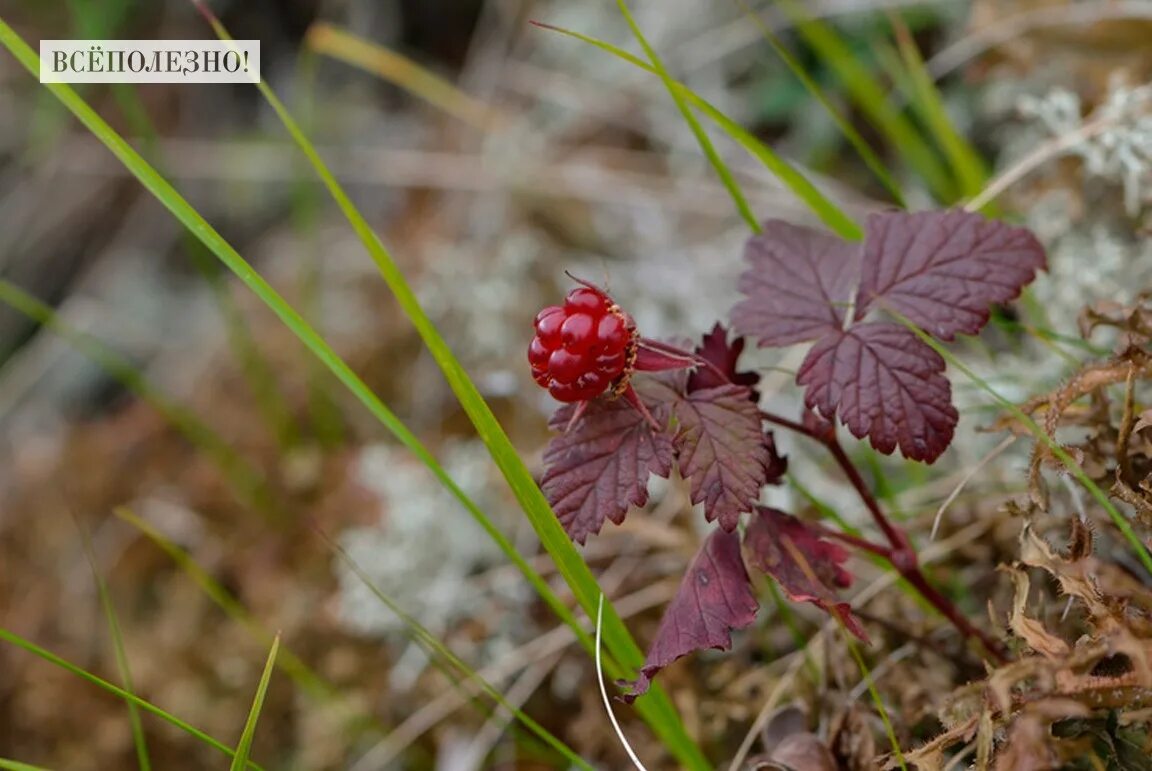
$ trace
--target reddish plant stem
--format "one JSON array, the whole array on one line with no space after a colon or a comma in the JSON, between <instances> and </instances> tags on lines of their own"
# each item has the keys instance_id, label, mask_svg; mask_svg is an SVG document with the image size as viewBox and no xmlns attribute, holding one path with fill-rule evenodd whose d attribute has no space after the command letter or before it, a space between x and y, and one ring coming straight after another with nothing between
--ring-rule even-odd
<instances>
[{"instance_id":1,"label":"reddish plant stem","mask_svg":"<svg viewBox=\"0 0 1152 771\"><path fill-rule=\"evenodd\" d=\"M1002 664L1008 660L1004 645L977 627L957 609L953 602L930 583L921 569L917 555L906 534L889 520L857 468L848 457L831 427L826 431L819 431L804 424L762 411L762 417L769 422L816 440L828 450L841 468L890 544L886 547L862 538L820 526L820 532L864 551L880 556L891 564L921 595L930 604L966 637L977 639L992 657Z\"/></svg>"},{"instance_id":2,"label":"reddish plant stem","mask_svg":"<svg viewBox=\"0 0 1152 771\"><path fill-rule=\"evenodd\" d=\"M870 553L890 561L892 550L888 547L868 540L862 537L832 529L818 522L805 522L806 526L823 536L840 541L856 549Z\"/></svg>"}]
</instances>

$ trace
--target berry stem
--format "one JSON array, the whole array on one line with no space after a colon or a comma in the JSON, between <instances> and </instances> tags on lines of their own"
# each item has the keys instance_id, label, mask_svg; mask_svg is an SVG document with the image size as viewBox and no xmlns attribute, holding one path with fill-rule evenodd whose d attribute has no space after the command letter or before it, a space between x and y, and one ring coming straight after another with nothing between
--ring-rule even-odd
<instances>
[{"instance_id":1,"label":"berry stem","mask_svg":"<svg viewBox=\"0 0 1152 771\"><path fill-rule=\"evenodd\" d=\"M957 609L952 600L935 588L923 573L915 550L905 532L892 523L886 515L857 468L845 452L833 430L821 432L795 421L762 411L761 415L766 421L811 438L823 445L831 454L856 491L878 527L884 534L891 546L886 546L855 536L819 526L822 533L867 552L877 555L888 561L919 594L967 638L976 638L991 656L1000 663L1005 663L1008 659L1004 646L990 635L977 627Z\"/></svg>"}]
</instances>

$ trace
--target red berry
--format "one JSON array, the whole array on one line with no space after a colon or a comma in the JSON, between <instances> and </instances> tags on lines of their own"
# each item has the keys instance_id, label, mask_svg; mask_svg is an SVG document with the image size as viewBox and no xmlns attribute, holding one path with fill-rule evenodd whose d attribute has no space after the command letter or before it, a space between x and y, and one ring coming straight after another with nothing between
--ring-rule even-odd
<instances>
[{"instance_id":1,"label":"red berry","mask_svg":"<svg viewBox=\"0 0 1152 771\"><path fill-rule=\"evenodd\" d=\"M594 399L625 375L636 333L631 317L619 309L607 294L592 287L584 286L572 290L567 296L563 307L551 306L544 309L537 315L534 323L536 334L527 351L533 378L559 401L574 402Z\"/></svg>"}]
</instances>

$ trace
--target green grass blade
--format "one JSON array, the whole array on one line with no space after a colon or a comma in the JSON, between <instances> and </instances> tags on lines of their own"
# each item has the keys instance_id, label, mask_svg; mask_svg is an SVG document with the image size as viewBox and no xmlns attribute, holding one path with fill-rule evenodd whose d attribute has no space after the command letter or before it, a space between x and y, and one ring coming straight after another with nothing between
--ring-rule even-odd
<instances>
[{"instance_id":1,"label":"green grass blade","mask_svg":"<svg viewBox=\"0 0 1152 771\"><path fill-rule=\"evenodd\" d=\"M134 704L231 758L236 754L231 748L200 730L160 708L58 656L28 640L0 626L0 641L7 642L87 681L118 697ZM247 767L263 771L257 764L249 762Z\"/></svg>"},{"instance_id":2,"label":"green grass blade","mask_svg":"<svg viewBox=\"0 0 1152 771\"><path fill-rule=\"evenodd\" d=\"M247 768L251 747L260 713L262 709L268 687L275 665L280 643L280 635L277 633L270 650L244 728L239 741L230 767L232 771L243 771Z\"/></svg>"},{"instance_id":3,"label":"green grass blade","mask_svg":"<svg viewBox=\"0 0 1152 771\"><path fill-rule=\"evenodd\" d=\"M230 618L246 630L262 645L270 645L275 636L254 620L244 606L238 601L218 582L214 579L187 553L150 524L125 507L119 507L114 512L116 516L143 534L167 555L201 590L206 596ZM310 697L321 700L329 700L337 697L336 689L328 684L305 663L286 647L282 647L277 658L277 665Z\"/></svg>"},{"instance_id":4,"label":"green grass blade","mask_svg":"<svg viewBox=\"0 0 1152 771\"><path fill-rule=\"evenodd\" d=\"M661 79L700 147L728 191L738 211L753 232L760 232L759 222L737 182L689 107L685 99L659 57L647 40L632 16L625 0L617 0L617 4L634 36L648 58L652 68Z\"/></svg>"},{"instance_id":5,"label":"green grass blade","mask_svg":"<svg viewBox=\"0 0 1152 771\"><path fill-rule=\"evenodd\" d=\"M905 759L888 712L881 698L870 671L851 634L844 626L842 621L837 617L840 626L842 637L856 662L866 682L870 696L881 718L888 739L898 764L903 771L908 771Z\"/></svg>"},{"instance_id":6,"label":"green grass blade","mask_svg":"<svg viewBox=\"0 0 1152 771\"><path fill-rule=\"evenodd\" d=\"M564 531L543 494L485 400L419 302L403 274L374 230L356 207L282 102L265 82L256 84L356 232L402 309L419 334L504 477L544 547L584 611L590 616L602 592L594 576ZM707 769L708 764L697 744L690 738L675 708L662 689L656 688L636 704L638 711L676 758L691 769ZM606 668L615 678L628 677L642 666L645 656L610 603L603 630L612 659ZM570 624L588 653L594 653L592 640L573 620ZM204 7L198 4L220 38L231 39L225 29ZM511 546L511 557L530 570Z\"/></svg>"},{"instance_id":7,"label":"green grass blade","mask_svg":"<svg viewBox=\"0 0 1152 771\"><path fill-rule=\"evenodd\" d=\"M591 639L579 626L574 617L545 582L445 471L417 438L383 403L319 335L164 178L129 145L83 100L67 84L45 84L47 88L84 124L165 207L239 277L368 409L378 421L392 432L470 512L524 574L557 614L578 633L591 651ZM38 73L39 58L4 21L0 18L0 40L32 74ZM119 373L129 380L138 379L139 375L130 369ZM10 291L6 295L18 302L21 298ZM574 548L568 544L574 559L579 560ZM531 476L524 467L524 476L531 483ZM410 303L416 301L409 291Z\"/></svg>"},{"instance_id":8,"label":"green grass blade","mask_svg":"<svg viewBox=\"0 0 1152 771\"><path fill-rule=\"evenodd\" d=\"M127 359L93 336L73 328L60 320L54 309L8 281L0 278L0 301L49 329L67 341L125 387L155 409L196 447L214 462L237 493L240 500L270 515L274 509L274 500L260 472L245 459L225 440L192 412L172 401L154 385ZM0 35L4 29L0 21Z\"/></svg>"},{"instance_id":9,"label":"green grass blade","mask_svg":"<svg viewBox=\"0 0 1152 771\"><path fill-rule=\"evenodd\" d=\"M572 628L585 649L591 653L592 641L556 594L436 461L434 457L298 313L222 237L191 205L66 84L45 85L142 183L168 210L220 258L402 443L417 456L477 520L555 613ZM276 97L267 89L266 94L344 211L441 368L505 476L558 569L585 610L591 608L600 589L591 572L565 534L529 472L488 407L421 308L393 260ZM657 686L636 707L666 746L687 768L708 769L708 763L688 734L666 694ZM614 609L609 606L604 632L612 656L606 668L613 677L629 677L643 664L644 656ZM32 75L38 75L39 58L1 18L0 41Z\"/></svg>"},{"instance_id":10,"label":"green grass blade","mask_svg":"<svg viewBox=\"0 0 1152 771\"><path fill-rule=\"evenodd\" d=\"M0 758L0 771L52 771L46 768L8 759Z\"/></svg>"},{"instance_id":11,"label":"green grass blade","mask_svg":"<svg viewBox=\"0 0 1152 771\"><path fill-rule=\"evenodd\" d=\"M128 659L125 650L122 631L117 614L105 581L99 570L89 535L77 520L76 525L80 535L84 552L96 583L101 605L112 640L117 667L125 689L130 692L135 692ZM139 709L133 702L127 702L130 724L139 768L143 771L150 771L151 765Z\"/></svg>"},{"instance_id":12,"label":"green grass blade","mask_svg":"<svg viewBox=\"0 0 1152 771\"><path fill-rule=\"evenodd\" d=\"M838 206L826 196L805 176L754 135L731 119L682 83L674 82L672 86L693 107L705 115L756 159L830 228L843 238L850 240L862 240L863 232L859 225ZM564 28L538 22L532 22L537 26L584 42L651 73L657 73L649 63L618 47L599 39Z\"/></svg>"},{"instance_id":13,"label":"green grass blade","mask_svg":"<svg viewBox=\"0 0 1152 771\"><path fill-rule=\"evenodd\" d=\"M1152 577L1152 555L1137 535L1125 516L1118 510L1108 496L1086 473L1077 461L1056 441L1051 437L1028 415L1015 404L1001 395L985 380L970 369L937 340L926 333L902 315L890 308L885 308L898 322L905 326L945 359L948 364L963 374L1029 430L1036 439L1044 444L1078 482L1082 485L1107 513L1114 524L1131 546L1142 565Z\"/></svg>"},{"instance_id":14,"label":"green grass blade","mask_svg":"<svg viewBox=\"0 0 1152 771\"><path fill-rule=\"evenodd\" d=\"M484 679L414 618L405 612L401 607L376 585L355 560L342 548L321 531L317 529L318 534L335 554L354 574L373 595L402 621L411 634L413 640L425 650L433 660L440 659L467 680L475 680L483 692L511 714L533 734L564 757L576 767L592 771L592 767L575 752L536 721L517 707L508 702L498 690Z\"/></svg>"},{"instance_id":15,"label":"green grass blade","mask_svg":"<svg viewBox=\"0 0 1152 771\"><path fill-rule=\"evenodd\" d=\"M934 79L928 72L918 48L907 26L895 12L890 13L898 49L911 91L912 103L947 157L963 198L970 198L980 193L988 180L988 170L982 158L972 145L956 128L948 114ZM987 205L982 211L989 213Z\"/></svg>"},{"instance_id":16,"label":"green grass blade","mask_svg":"<svg viewBox=\"0 0 1152 771\"><path fill-rule=\"evenodd\" d=\"M922 178L936 198L945 203L955 202L958 196L950 176L941 160L907 116L895 108L882 87L869 73L869 68L855 55L839 33L826 23L809 15L796 0L777 0L778 4L793 21L803 38L824 60L835 73L854 102L869 120L885 137L894 150L902 154L909 164Z\"/></svg>"},{"instance_id":17,"label":"green grass blade","mask_svg":"<svg viewBox=\"0 0 1152 771\"><path fill-rule=\"evenodd\" d=\"M224 320L227 340L241 367L241 372L254 396L256 407L275 436L282 451L287 450L296 440L296 430L287 401L277 385L272 369L256 344L227 288L217 275L219 271L213 258L204 252L203 246L185 231L181 233L181 240L190 262L208 285L213 299ZM96 40L116 37L116 28L132 11L132 0L115 0L97 3L90 0L67 0L78 38ZM145 155L163 171L164 164L160 153L161 139L135 87L131 84L108 84L128 128L142 143Z\"/></svg>"},{"instance_id":18,"label":"green grass blade","mask_svg":"<svg viewBox=\"0 0 1152 771\"><path fill-rule=\"evenodd\" d=\"M222 586L217 582L186 552L144 520L128 509L122 507L115 510L115 514L151 540L174 561L221 610L263 644L269 644L275 637L257 623L240 603ZM357 576L373 594L405 623L414 642L427 650L435 663L444 660L469 677L475 677L475 673L420 624L401 609L371 581L348 554L321 532L317 531L326 544ZM284 671L310 697L320 700L330 700L338 697L339 693L285 646L281 644L275 665ZM582 764L574 752L562 746L558 739L539 735L548 743L578 765ZM482 689L498 702L503 698L495 688L482 680L478 680ZM531 719L518 713L514 707L509 707L518 718L528 726ZM371 716L376 723L371 731L379 736L384 726ZM445 674L452 679L453 673L449 667L444 667ZM537 725L538 730L546 733L546 729Z\"/></svg>"},{"instance_id":19,"label":"green grass blade","mask_svg":"<svg viewBox=\"0 0 1152 771\"><path fill-rule=\"evenodd\" d=\"M745 0L737 0L744 13L757 24L763 36L773 50L811 95L816 98L832 119L838 129L867 167L892 197L895 203L901 208L907 208L899 183L894 179L883 161L862 136L832 103L823 90L791 53L779 38Z\"/></svg>"},{"instance_id":20,"label":"green grass blade","mask_svg":"<svg viewBox=\"0 0 1152 771\"><path fill-rule=\"evenodd\" d=\"M306 46L317 53L321 53L370 73L410 93L452 116L464 121L481 130L491 129L502 118L496 109L462 91L449 81L400 53L363 39L325 22L316 22L309 28L304 41Z\"/></svg>"}]
</instances>

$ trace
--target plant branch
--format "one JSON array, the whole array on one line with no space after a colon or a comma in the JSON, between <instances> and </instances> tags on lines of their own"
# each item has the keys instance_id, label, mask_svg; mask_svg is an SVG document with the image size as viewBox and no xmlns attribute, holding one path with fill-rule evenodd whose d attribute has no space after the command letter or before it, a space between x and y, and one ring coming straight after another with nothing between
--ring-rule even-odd
<instances>
[{"instance_id":1,"label":"plant branch","mask_svg":"<svg viewBox=\"0 0 1152 771\"><path fill-rule=\"evenodd\" d=\"M877 525L891 545L884 546L853 535L832 530L821 525L820 532L863 551L879 556L888 561L919 594L966 637L977 639L991 656L1002 664L1007 660L1005 648L1000 642L976 626L958 610L952 600L933 586L922 571L916 552L906 534L888 518L857 468L847 455L835 434L834 430L822 431L795 421L762 411L762 416L766 421L811 438L823 445L831 454L856 491Z\"/></svg>"}]
</instances>

